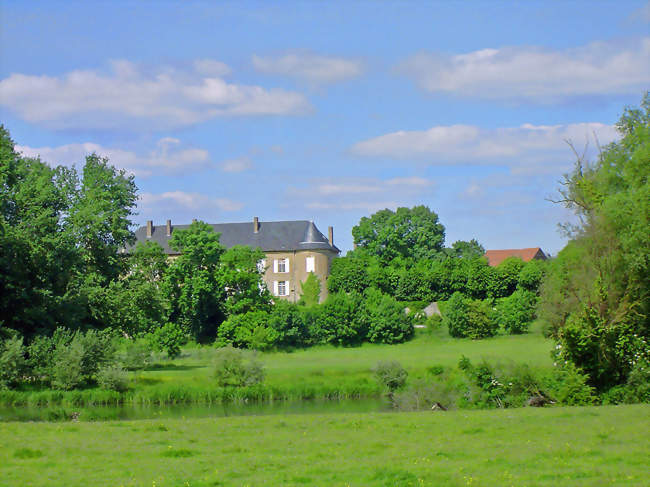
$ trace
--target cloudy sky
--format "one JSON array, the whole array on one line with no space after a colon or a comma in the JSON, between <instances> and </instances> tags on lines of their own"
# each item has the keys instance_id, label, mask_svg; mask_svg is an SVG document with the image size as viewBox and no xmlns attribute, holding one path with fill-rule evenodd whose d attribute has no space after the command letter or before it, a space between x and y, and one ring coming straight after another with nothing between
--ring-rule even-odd
<instances>
[{"instance_id":1,"label":"cloudy sky","mask_svg":"<svg viewBox=\"0 0 650 487\"><path fill-rule=\"evenodd\" d=\"M352 247L351 227L378 209L425 204L438 213L447 230L447 243L476 238L487 248L540 247L554 254L566 243L556 226L571 215L546 199L554 195L561 175L572 167L574 156L567 142L590 155L617 136L613 126L625 105L637 105L650 85L650 3L637 1L510 2L278 2L239 2L235 3L130 1L94 2L30 2L3 0L0 4L0 118L21 151L52 164L81 165L86 154L96 152L135 175L140 192L138 225L146 221L186 223L195 217L210 222L301 219L314 220L322 231L333 224L336 242L344 251Z\"/></svg>"}]
</instances>

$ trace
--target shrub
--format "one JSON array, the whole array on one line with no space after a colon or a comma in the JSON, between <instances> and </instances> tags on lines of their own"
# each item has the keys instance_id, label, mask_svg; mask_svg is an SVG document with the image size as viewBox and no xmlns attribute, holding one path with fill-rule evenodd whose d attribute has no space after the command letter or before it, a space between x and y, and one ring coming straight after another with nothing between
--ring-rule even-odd
<instances>
[{"instance_id":1,"label":"shrub","mask_svg":"<svg viewBox=\"0 0 650 487\"><path fill-rule=\"evenodd\" d=\"M23 344L23 339L18 337L13 337L0 344L0 389L15 386L20 380L26 369L25 348Z\"/></svg>"},{"instance_id":2,"label":"shrub","mask_svg":"<svg viewBox=\"0 0 650 487\"><path fill-rule=\"evenodd\" d=\"M535 259L526 263L519 274L517 288L526 290L537 293L546 271L547 265L546 261Z\"/></svg>"},{"instance_id":3,"label":"shrub","mask_svg":"<svg viewBox=\"0 0 650 487\"><path fill-rule=\"evenodd\" d=\"M455 292L447 303L443 317L443 323L448 327L449 333L452 337L478 339L493 336L497 333L497 324L491 319L492 309L492 305L490 300L473 300L465 298L462 294Z\"/></svg>"},{"instance_id":4,"label":"shrub","mask_svg":"<svg viewBox=\"0 0 650 487\"><path fill-rule=\"evenodd\" d=\"M76 388L91 380L98 371L100 367L113 362L115 353L113 338L110 332L99 332L95 330L91 330L85 333L77 332L73 334L63 331L52 340L56 343L52 357L51 382L54 387L59 389L68 390Z\"/></svg>"},{"instance_id":5,"label":"shrub","mask_svg":"<svg viewBox=\"0 0 650 487\"><path fill-rule=\"evenodd\" d=\"M173 359L179 356L181 351L181 346L187 342L187 334L181 326L175 323L168 322L152 334L152 345L156 350L165 351L170 359Z\"/></svg>"},{"instance_id":6,"label":"shrub","mask_svg":"<svg viewBox=\"0 0 650 487\"><path fill-rule=\"evenodd\" d=\"M553 399L565 405L590 405L595 401L594 388L588 385L588 376L580 371L577 367L570 362L565 364L556 366L552 373L545 378L545 387L549 392Z\"/></svg>"},{"instance_id":7,"label":"shrub","mask_svg":"<svg viewBox=\"0 0 650 487\"><path fill-rule=\"evenodd\" d=\"M403 306L390 296L383 294L377 290L371 289L366 292L366 298L356 319L367 321L364 326L367 330L367 337L370 342L379 343L401 343L412 337L414 332L413 318L405 313Z\"/></svg>"},{"instance_id":8,"label":"shrub","mask_svg":"<svg viewBox=\"0 0 650 487\"><path fill-rule=\"evenodd\" d=\"M495 326L501 325L510 334L519 334L527 332L531 322L534 320L537 303L537 297L533 292L525 290L519 289L510 296L501 300L497 303L496 310L493 317L496 322Z\"/></svg>"},{"instance_id":9,"label":"shrub","mask_svg":"<svg viewBox=\"0 0 650 487\"><path fill-rule=\"evenodd\" d=\"M75 388L81 385L85 382L86 378L83 372L84 353L83 344L79 339L67 345L60 343L54 353L54 358L51 381L53 387L57 389L70 390Z\"/></svg>"},{"instance_id":10,"label":"shrub","mask_svg":"<svg viewBox=\"0 0 650 487\"><path fill-rule=\"evenodd\" d=\"M151 363L151 344L143 340L134 341L128 340L126 344L125 353L122 362L124 368L131 371L144 369Z\"/></svg>"},{"instance_id":11,"label":"shrub","mask_svg":"<svg viewBox=\"0 0 650 487\"><path fill-rule=\"evenodd\" d=\"M405 385L408 375L407 371L403 368L399 362L395 361L379 361L373 369L373 373L377 381L388 390L390 396L397 390L401 388Z\"/></svg>"},{"instance_id":12,"label":"shrub","mask_svg":"<svg viewBox=\"0 0 650 487\"><path fill-rule=\"evenodd\" d=\"M43 382L47 383L51 381L55 359L55 351L58 345L67 346L72 340L75 334L70 330L59 326L54 332L51 337L43 335L36 336L27 348L28 360L28 365L31 372L36 378Z\"/></svg>"},{"instance_id":13,"label":"shrub","mask_svg":"<svg viewBox=\"0 0 650 487\"><path fill-rule=\"evenodd\" d=\"M312 325L314 328L313 332L316 336L320 337L323 342L349 346L361 343L366 337L365 321L357 319L357 314L362 300L360 295L355 293L348 294L340 293L329 295L325 303L319 306L317 312L313 317L314 321Z\"/></svg>"},{"instance_id":14,"label":"shrub","mask_svg":"<svg viewBox=\"0 0 650 487\"><path fill-rule=\"evenodd\" d=\"M278 346L287 347L301 347L309 344L309 331L303 315L297 306L283 300L276 303L273 308L269 317L269 326L278 334L276 342Z\"/></svg>"},{"instance_id":15,"label":"shrub","mask_svg":"<svg viewBox=\"0 0 650 487\"><path fill-rule=\"evenodd\" d=\"M251 311L237 315L232 315L220 325L217 334L216 345L222 347L229 345L239 348L248 348L262 350L267 350L273 347L278 337L278 333L268 327L269 315L266 311Z\"/></svg>"},{"instance_id":16,"label":"shrub","mask_svg":"<svg viewBox=\"0 0 650 487\"><path fill-rule=\"evenodd\" d=\"M213 375L217 385L238 387L249 386L262 383L265 377L265 372L262 364L257 359L257 355L253 352L248 352L229 346L218 349L216 354L213 369Z\"/></svg>"},{"instance_id":17,"label":"shrub","mask_svg":"<svg viewBox=\"0 0 650 487\"><path fill-rule=\"evenodd\" d=\"M104 331L90 330L84 333L76 332L71 343L72 344L78 341L83 351L82 362L82 373L85 377L90 378L96 374L99 368L114 361L116 351L114 341L114 337L111 330Z\"/></svg>"},{"instance_id":18,"label":"shrub","mask_svg":"<svg viewBox=\"0 0 650 487\"><path fill-rule=\"evenodd\" d=\"M318 304L320 300L321 287L321 283L319 279L314 272L310 272L308 276L305 281L301 283L301 287L302 293L300 300L300 304L308 306L312 306Z\"/></svg>"},{"instance_id":19,"label":"shrub","mask_svg":"<svg viewBox=\"0 0 650 487\"><path fill-rule=\"evenodd\" d=\"M119 365L110 365L101 368L98 372L97 377L97 381L100 387L105 390L110 390L122 392L128 389L128 373Z\"/></svg>"}]
</instances>

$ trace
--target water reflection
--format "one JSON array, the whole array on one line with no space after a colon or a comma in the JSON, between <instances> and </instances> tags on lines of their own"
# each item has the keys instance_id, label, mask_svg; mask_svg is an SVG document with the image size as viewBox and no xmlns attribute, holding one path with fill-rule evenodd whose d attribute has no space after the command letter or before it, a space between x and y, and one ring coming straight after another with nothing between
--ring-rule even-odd
<instances>
[{"instance_id":1,"label":"water reflection","mask_svg":"<svg viewBox=\"0 0 650 487\"><path fill-rule=\"evenodd\" d=\"M50 407L22 407L0 408L0 422L15 421L88 421L129 420L163 418L192 418L263 415L309 414L330 413L371 412L390 411L390 405L382 398L365 398L361 399L329 400L279 401L268 403L238 404L181 404L160 406L152 405L140 405L73 407L54 406Z\"/></svg>"}]
</instances>

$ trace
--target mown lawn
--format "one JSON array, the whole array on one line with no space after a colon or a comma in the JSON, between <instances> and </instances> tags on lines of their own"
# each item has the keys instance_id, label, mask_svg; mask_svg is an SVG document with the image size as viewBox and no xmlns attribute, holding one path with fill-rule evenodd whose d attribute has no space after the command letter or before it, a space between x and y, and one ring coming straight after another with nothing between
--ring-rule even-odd
<instances>
[{"instance_id":1,"label":"mown lawn","mask_svg":"<svg viewBox=\"0 0 650 487\"><path fill-rule=\"evenodd\" d=\"M650 405L625 406L406 413L337 414L153 420L93 423L0 423L0 484L10 486L243 486L247 485L408 486L648 486L648 453L650 449Z\"/></svg>"}]
</instances>

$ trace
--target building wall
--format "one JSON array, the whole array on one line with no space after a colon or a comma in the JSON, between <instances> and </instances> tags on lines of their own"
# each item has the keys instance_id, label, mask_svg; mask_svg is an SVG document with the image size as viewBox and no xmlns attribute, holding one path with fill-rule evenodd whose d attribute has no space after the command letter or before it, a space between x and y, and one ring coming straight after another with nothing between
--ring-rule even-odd
<instances>
[{"instance_id":1,"label":"building wall","mask_svg":"<svg viewBox=\"0 0 650 487\"><path fill-rule=\"evenodd\" d=\"M280 297L296 303L300 298L301 294L301 283L307 279L309 273L307 271L307 257L314 257L314 272L321 282L320 300L323 301L327 296L327 290L326 281L330 271L331 261L338 255L334 252L325 250L298 250L300 251L278 252L266 252L265 272L264 279L270 292L275 296L275 282L280 281L289 281L288 294ZM283 273L274 271L275 267L274 260L288 259L289 265L288 272Z\"/></svg>"}]
</instances>

